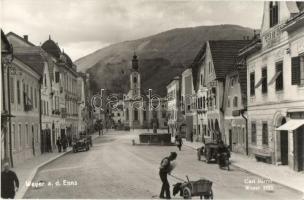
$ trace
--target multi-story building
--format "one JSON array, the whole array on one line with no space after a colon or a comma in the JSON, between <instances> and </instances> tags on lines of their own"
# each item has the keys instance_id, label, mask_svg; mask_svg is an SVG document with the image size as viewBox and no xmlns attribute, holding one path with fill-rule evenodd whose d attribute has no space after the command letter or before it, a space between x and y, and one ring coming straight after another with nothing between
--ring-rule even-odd
<instances>
[{"instance_id":1,"label":"multi-story building","mask_svg":"<svg viewBox=\"0 0 304 200\"><path fill-rule=\"evenodd\" d=\"M205 85L204 79L205 75L205 67L206 63L205 56L205 52L206 48L202 48L198 53L195 58L191 65L192 70L193 84L195 94L193 98L193 103L192 107L194 115L193 118L193 139L197 141L208 142L212 141L211 140L211 133L208 129L207 110L207 88Z\"/></svg>"},{"instance_id":2,"label":"multi-story building","mask_svg":"<svg viewBox=\"0 0 304 200\"><path fill-rule=\"evenodd\" d=\"M181 110L184 117L184 125L186 126L183 126L185 130L184 131L186 135L186 139L190 141L191 140L193 139L193 122L195 115L193 111L193 103L195 103L195 94L193 86L192 70L191 68L187 68L187 69L183 71L181 81Z\"/></svg>"},{"instance_id":3,"label":"multi-story building","mask_svg":"<svg viewBox=\"0 0 304 200\"><path fill-rule=\"evenodd\" d=\"M181 132L181 130L179 130L180 126L184 120L181 114L180 107L180 99L181 101L180 92L180 77L177 76L173 78L166 87L167 87L167 103L168 121L169 131L171 134L173 136ZM184 137L185 137L185 135L181 135Z\"/></svg>"},{"instance_id":4,"label":"multi-story building","mask_svg":"<svg viewBox=\"0 0 304 200\"><path fill-rule=\"evenodd\" d=\"M224 104L223 108L224 112L224 120L225 135L227 143L230 147L231 151L246 154L248 153L248 149L247 120L248 116L247 111L247 71L246 67L239 67L237 61L234 66L236 67L230 72L226 76L224 94Z\"/></svg>"},{"instance_id":5,"label":"multi-story building","mask_svg":"<svg viewBox=\"0 0 304 200\"><path fill-rule=\"evenodd\" d=\"M40 93L41 113L40 133L41 139L40 138L41 149L41 153L48 152L52 152L53 147L55 147L55 135L52 131L53 127L52 112L52 97L53 93L52 88L52 81L51 76L53 75L52 68L52 61L49 60L49 55L41 48L33 44L28 40L28 36L21 37L14 33L11 32L7 35L9 42L10 40L14 48L15 56L23 62L30 66L34 67L41 76L41 82Z\"/></svg>"},{"instance_id":6,"label":"multi-story building","mask_svg":"<svg viewBox=\"0 0 304 200\"><path fill-rule=\"evenodd\" d=\"M200 92L197 95L197 103L198 111L201 110L201 113L207 113L202 115L203 123L197 127L199 135L202 126L205 127L207 122L207 129L203 128L202 133L207 140L214 141L221 139L226 143L224 124L224 93L225 75L233 69L235 60L238 54L239 50L250 42L247 40L224 40L220 41L207 41L194 60L192 67L195 79L194 78L195 89ZM203 122L207 117L207 121Z\"/></svg>"},{"instance_id":7,"label":"multi-story building","mask_svg":"<svg viewBox=\"0 0 304 200\"><path fill-rule=\"evenodd\" d=\"M304 25L303 2L278 2L268 1L264 3L264 10L260 36L260 40L253 43L243 50L241 54L247 56L247 71L248 117L249 145L249 152L258 159L267 161L275 164L288 165L296 171L300 171L304 169L304 93L303 85L304 81Z\"/></svg>"},{"instance_id":8,"label":"multi-story building","mask_svg":"<svg viewBox=\"0 0 304 200\"><path fill-rule=\"evenodd\" d=\"M9 67L11 67L13 56L13 50L12 46L7 39L7 38L1 28L1 82L1 92L2 90L1 97L1 161L10 161L10 159L12 152L11 146L10 139L9 139L11 131L10 120L11 113L9 101L7 76L8 74L6 73Z\"/></svg>"},{"instance_id":9,"label":"multi-story building","mask_svg":"<svg viewBox=\"0 0 304 200\"><path fill-rule=\"evenodd\" d=\"M7 64L3 71L3 83L5 103L4 108L8 108L9 112L12 116L8 123L8 133L6 138L6 148L10 149L8 151L13 162L12 162L15 166L32 157L41 153L40 144L40 107L39 100L41 75L35 66L27 64L14 53L12 62L10 63L3 62ZM6 40L4 44L9 45L8 40Z\"/></svg>"},{"instance_id":10,"label":"multi-story building","mask_svg":"<svg viewBox=\"0 0 304 200\"><path fill-rule=\"evenodd\" d=\"M56 43L50 38L42 44L41 47L44 50L55 60L56 69L55 73L59 71L59 74L54 74L56 79L59 75L59 94L61 95L56 95L57 97L59 96L59 107L61 116L60 125L60 137L67 137L70 142L73 137L78 137L78 107L79 97L77 94L77 78L78 76L76 67L73 63L69 56L63 51L61 51L57 43ZM58 106L56 102L57 109Z\"/></svg>"}]
</instances>

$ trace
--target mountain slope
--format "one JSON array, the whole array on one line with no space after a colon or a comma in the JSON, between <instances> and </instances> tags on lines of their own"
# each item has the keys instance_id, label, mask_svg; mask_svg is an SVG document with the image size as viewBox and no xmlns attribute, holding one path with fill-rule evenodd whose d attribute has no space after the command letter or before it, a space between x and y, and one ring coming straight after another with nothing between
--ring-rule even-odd
<instances>
[{"instance_id":1,"label":"mountain slope","mask_svg":"<svg viewBox=\"0 0 304 200\"><path fill-rule=\"evenodd\" d=\"M183 28L175 29L137 40L118 43L101 49L80 59L75 62L79 70L90 73L93 92L105 87L113 92L125 92L128 90L129 72L132 56L135 50L139 58L139 62L142 79L142 87L145 91L150 87L160 95L165 95L166 91L166 85L170 79L179 74L190 64L206 40L231 40L242 39L246 36L253 37L253 30L251 29L235 25L218 25L216 26L203 26L191 28Z\"/></svg>"}]
</instances>

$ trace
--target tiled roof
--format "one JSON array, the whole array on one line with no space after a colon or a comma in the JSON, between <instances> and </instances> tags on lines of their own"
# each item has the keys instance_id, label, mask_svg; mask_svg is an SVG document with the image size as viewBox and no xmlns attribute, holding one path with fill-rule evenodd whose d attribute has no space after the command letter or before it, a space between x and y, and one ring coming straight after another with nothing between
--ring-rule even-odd
<instances>
[{"instance_id":1,"label":"tiled roof","mask_svg":"<svg viewBox=\"0 0 304 200\"><path fill-rule=\"evenodd\" d=\"M209 43L212 56L213 63L216 76L217 79L225 79L225 75L235 68L234 67L235 61L240 49L247 45L252 41L250 40L222 40L218 41L208 41Z\"/></svg>"},{"instance_id":2,"label":"tiled roof","mask_svg":"<svg viewBox=\"0 0 304 200\"><path fill-rule=\"evenodd\" d=\"M36 46L34 44L27 40L26 40L22 37L13 32L9 32L8 34L7 32L7 36L10 36L11 35L16 37L23 41L31 46Z\"/></svg>"},{"instance_id":3,"label":"tiled roof","mask_svg":"<svg viewBox=\"0 0 304 200\"><path fill-rule=\"evenodd\" d=\"M11 53L13 51L12 46L7 39L7 38L2 29L1 30L1 40L4 42L5 46L2 44L1 45L1 53L5 51L5 53Z\"/></svg>"},{"instance_id":4,"label":"tiled roof","mask_svg":"<svg viewBox=\"0 0 304 200\"><path fill-rule=\"evenodd\" d=\"M43 56L41 54L37 53L32 53L30 54L14 54L15 57L24 63L29 66L36 72L41 76L43 76L44 64L45 60Z\"/></svg>"}]
</instances>

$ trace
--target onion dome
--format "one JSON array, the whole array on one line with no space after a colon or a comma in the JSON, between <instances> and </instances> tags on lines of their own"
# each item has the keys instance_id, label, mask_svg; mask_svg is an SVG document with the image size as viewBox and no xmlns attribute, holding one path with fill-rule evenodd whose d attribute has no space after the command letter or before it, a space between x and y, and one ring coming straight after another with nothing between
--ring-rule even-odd
<instances>
[{"instance_id":1,"label":"onion dome","mask_svg":"<svg viewBox=\"0 0 304 200\"><path fill-rule=\"evenodd\" d=\"M42 44L41 47L44 50L48 53L50 54L57 59L59 59L61 54L61 51L58 45L52 40L50 36L49 35L49 39Z\"/></svg>"}]
</instances>

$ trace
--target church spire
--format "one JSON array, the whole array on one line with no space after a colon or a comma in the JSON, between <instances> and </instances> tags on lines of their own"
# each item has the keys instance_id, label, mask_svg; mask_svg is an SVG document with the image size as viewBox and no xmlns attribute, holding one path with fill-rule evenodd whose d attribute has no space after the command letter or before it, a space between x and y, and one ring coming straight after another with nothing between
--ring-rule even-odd
<instances>
[{"instance_id":1,"label":"church spire","mask_svg":"<svg viewBox=\"0 0 304 200\"><path fill-rule=\"evenodd\" d=\"M132 61L132 69L136 71L138 71L139 66L138 65L138 61L137 56L135 50L134 53Z\"/></svg>"}]
</instances>

